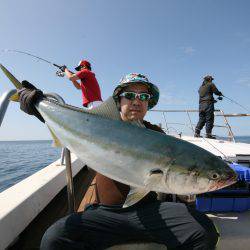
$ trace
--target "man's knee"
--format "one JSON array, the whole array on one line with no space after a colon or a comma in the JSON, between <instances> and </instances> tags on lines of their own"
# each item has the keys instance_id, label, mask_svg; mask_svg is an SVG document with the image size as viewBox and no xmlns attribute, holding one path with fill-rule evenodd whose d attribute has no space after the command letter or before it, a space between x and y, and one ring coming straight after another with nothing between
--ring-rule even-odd
<instances>
[{"instance_id":1,"label":"man's knee","mask_svg":"<svg viewBox=\"0 0 250 250\"><path fill-rule=\"evenodd\" d=\"M84 214L80 213L74 213L62 218L48 228L43 237L41 242L40 249L43 250L52 250L85 249L97 249L93 246L95 246L96 233L93 233L89 226L87 217L90 212L85 212ZM95 218L92 212L91 217ZM83 218L85 214L85 220ZM93 224L93 220L92 222L91 227Z\"/></svg>"},{"instance_id":2,"label":"man's knee","mask_svg":"<svg viewBox=\"0 0 250 250\"><path fill-rule=\"evenodd\" d=\"M201 249L208 249L210 250L215 249L216 245L218 242L219 238L219 234L213 223L211 222L200 230L199 235L202 237L199 237L200 241L200 244L204 247Z\"/></svg>"},{"instance_id":3,"label":"man's knee","mask_svg":"<svg viewBox=\"0 0 250 250\"><path fill-rule=\"evenodd\" d=\"M60 245L60 239L62 235L63 227L64 229L64 224L62 223L58 223L61 221L59 221L57 222L48 228L42 238L40 248L42 250L51 250L62 249Z\"/></svg>"},{"instance_id":4,"label":"man's knee","mask_svg":"<svg viewBox=\"0 0 250 250\"><path fill-rule=\"evenodd\" d=\"M193 223L190 224L189 231L190 232L189 239L193 245L193 246L197 246L193 249L215 249L215 247L217 243L219 238L219 234L212 220L205 214L198 211L194 209L188 208L189 212L194 219Z\"/></svg>"}]
</instances>

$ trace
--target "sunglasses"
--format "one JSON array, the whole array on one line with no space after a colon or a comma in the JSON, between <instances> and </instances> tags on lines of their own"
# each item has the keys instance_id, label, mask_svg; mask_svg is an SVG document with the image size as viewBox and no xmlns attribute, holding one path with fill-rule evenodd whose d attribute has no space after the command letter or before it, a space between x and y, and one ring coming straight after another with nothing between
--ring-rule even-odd
<instances>
[{"instance_id":1,"label":"sunglasses","mask_svg":"<svg viewBox=\"0 0 250 250\"><path fill-rule=\"evenodd\" d=\"M122 92L124 93L120 94L120 97L124 97L129 100L135 100L138 96L139 100L144 101L148 101L151 97L152 96L148 93L143 93L127 92Z\"/></svg>"}]
</instances>

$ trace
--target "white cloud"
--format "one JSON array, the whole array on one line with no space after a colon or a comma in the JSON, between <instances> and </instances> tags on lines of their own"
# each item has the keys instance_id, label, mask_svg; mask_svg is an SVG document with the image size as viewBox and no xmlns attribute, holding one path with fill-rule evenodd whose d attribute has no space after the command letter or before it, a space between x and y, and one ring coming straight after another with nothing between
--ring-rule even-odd
<instances>
[{"instance_id":1,"label":"white cloud","mask_svg":"<svg viewBox=\"0 0 250 250\"><path fill-rule=\"evenodd\" d=\"M187 100L178 94L177 93L176 89L178 85L179 84L177 84L173 82L167 82L164 86L160 88L160 95L159 104L164 105L162 106L169 105L183 105L187 104Z\"/></svg>"},{"instance_id":2,"label":"white cloud","mask_svg":"<svg viewBox=\"0 0 250 250\"><path fill-rule=\"evenodd\" d=\"M176 95L177 94L173 95L170 93L161 93L160 96L160 103L163 105L181 105L186 104L186 101L185 100L181 98L177 98Z\"/></svg>"},{"instance_id":3,"label":"white cloud","mask_svg":"<svg viewBox=\"0 0 250 250\"><path fill-rule=\"evenodd\" d=\"M197 51L191 46L184 46L186 47L181 47L182 50L184 54L188 55L192 55Z\"/></svg>"},{"instance_id":4,"label":"white cloud","mask_svg":"<svg viewBox=\"0 0 250 250\"><path fill-rule=\"evenodd\" d=\"M236 82L238 84L239 84L250 87L250 77L241 77L243 78L239 78Z\"/></svg>"}]
</instances>

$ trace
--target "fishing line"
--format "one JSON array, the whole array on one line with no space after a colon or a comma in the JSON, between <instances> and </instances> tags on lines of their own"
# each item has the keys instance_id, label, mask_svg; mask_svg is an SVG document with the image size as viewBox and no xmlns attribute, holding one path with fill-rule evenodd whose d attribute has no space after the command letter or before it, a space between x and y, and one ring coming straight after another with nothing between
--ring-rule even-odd
<instances>
[{"instance_id":1,"label":"fishing line","mask_svg":"<svg viewBox=\"0 0 250 250\"><path fill-rule=\"evenodd\" d=\"M203 140L209 144L215 149L219 152L226 158L227 158L227 156L215 146L206 139L203 137L202 138Z\"/></svg>"},{"instance_id":2,"label":"fishing line","mask_svg":"<svg viewBox=\"0 0 250 250\"><path fill-rule=\"evenodd\" d=\"M56 67L60 69L62 67L50 61L40 57L24 51L9 49L3 49L5 50L1 50L1 52L12 52L17 53L24 54L28 56L30 56L39 60L43 61ZM64 76L64 72L63 72L60 70L56 72L57 76L63 77Z\"/></svg>"},{"instance_id":3,"label":"fishing line","mask_svg":"<svg viewBox=\"0 0 250 250\"><path fill-rule=\"evenodd\" d=\"M203 137L202 138L203 140L211 146L225 157L224 160L229 163L232 163L230 164L235 163L233 161L229 160L227 156L214 145L208 141L208 140Z\"/></svg>"},{"instance_id":4,"label":"fishing line","mask_svg":"<svg viewBox=\"0 0 250 250\"><path fill-rule=\"evenodd\" d=\"M232 99L228 97L223 95L223 97L227 99L233 103L236 104L246 110L246 111L250 112L249 109L246 108L237 102Z\"/></svg>"}]
</instances>

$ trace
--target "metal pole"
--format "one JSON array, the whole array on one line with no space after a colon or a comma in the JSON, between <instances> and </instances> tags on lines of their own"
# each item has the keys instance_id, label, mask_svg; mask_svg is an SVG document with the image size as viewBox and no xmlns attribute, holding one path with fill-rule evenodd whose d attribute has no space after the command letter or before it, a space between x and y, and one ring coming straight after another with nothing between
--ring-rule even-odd
<instances>
[{"instance_id":1,"label":"metal pole","mask_svg":"<svg viewBox=\"0 0 250 250\"><path fill-rule=\"evenodd\" d=\"M66 167L66 175L67 185L68 203L68 207L69 213L71 213L75 212L75 197L74 192L73 177L72 172L71 159L70 150L66 148L63 148L61 155L61 164L63 165L65 159ZM56 100L60 103L65 104L65 102L62 97L57 94L53 93L48 93L50 94L46 94L46 97L52 98Z\"/></svg>"},{"instance_id":2,"label":"metal pole","mask_svg":"<svg viewBox=\"0 0 250 250\"><path fill-rule=\"evenodd\" d=\"M166 118L165 113L166 112L162 112L163 114L163 115L165 122L167 132L169 135L169 130Z\"/></svg>"},{"instance_id":3,"label":"metal pole","mask_svg":"<svg viewBox=\"0 0 250 250\"><path fill-rule=\"evenodd\" d=\"M193 134L195 132L191 119L189 114L188 109L186 112L188 116L191 127L191 129L193 130Z\"/></svg>"},{"instance_id":4,"label":"metal pole","mask_svg":"<svg viewBox=\"0 0 250 250\"><path fill-rule=\"evenodd\" d=\"M61 165L64 165L65 156L64 155L64 147L61 152Z\"/></svg>"},{"instance_id":5,"label":"metal pole","mask_svg":"<svg viewBox=\"0 0 250 250\"><path fill-rule=\"evenodd\" d=\"M14 89L9 91L8 91L3 94L2 95L0 98L0 127L2 123L2 122L8 106L10 101L9 99L12 95L16 93L16 90Z\"/></svg>"},{"instance_id":6,"label":"metal pole","mask_svg":"<svg viewBox=\"0 0 250 250\"><path fill-rule=\"evenodd\" d=\"M233 133L231 127L228 122L227 118L224 116L224 113L221 109L220 112L223 116L224 120L224 121L228 129L229 140L235 142L234 134Z\"/></svg>"},{"instance_id":7,"label":"metal pole","mask_svg":"<svg viewBox=\"0 0 250 250\"><path fill-rule=\"evenodd\" d=\"M68 209L70 213L76 212L75 211L75 203L74 188L72 174L71 158L70 151L66 148L64 148L64 153L66 165L66 174L67 184L68 202Z\"/></svg>"}]
</instances>

